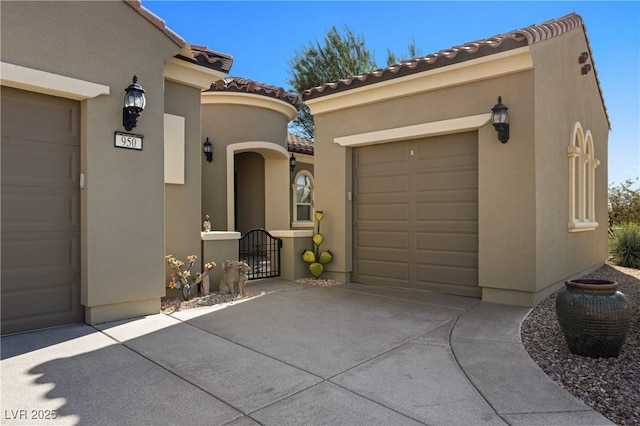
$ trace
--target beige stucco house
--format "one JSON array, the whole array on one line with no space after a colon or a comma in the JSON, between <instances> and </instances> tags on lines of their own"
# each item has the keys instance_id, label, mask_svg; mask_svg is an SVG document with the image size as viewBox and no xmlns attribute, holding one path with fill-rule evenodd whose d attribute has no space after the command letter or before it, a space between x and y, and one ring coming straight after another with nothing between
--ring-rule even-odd
<instances>
[{"instance_id":1,"label":"beige stucco house","mask_svg":"<svg viewBox=\"0 0 640 426\"><path fill-rule=\"evenodd\" d=\"M236 256L240 236L253 228L264 228L282 240L282 277L290 280L309 275L300 251L310 247L314 210L324 210L323 232L335 256L326 273L341 280L421 289L471 296L504 303L532 305L568 278L590 271L603 263L606 256L606 196L608 119L581 19L576 15L403 62L396 66L311 89L302 95L316 117L315 144L288 133L287 124L296 115L300 98L276 87L229 75L232 56L188 43L136 1L92 2L0 2L0 55L2 195L2 334L80 321L97 323L159 312L168 280L167 253L182 259L191 254L216 263ZM146 104L132 131L124 127L122 98L135 77L145 91ZM499 95L509 108L510 139L502 144L488 120ZM200 232L204 214L212 215L213 232ZM211 162L203 152L205 140L212 144ZM213 288L221 271L215 270Z\"/></svg>"},{"instance_id":2,"label":"beige stucco house","mask_svg":"<svg viewBox=\"0 0 640 426\"><path fill-rule=\"evenodd\" d=\"M309 89L301 95L315 117L315 206L325 212L325 236L334 249L334 260L325 270L339 280L421 289L475 297L488 301L531 306L567 280L595 269L607 259L607 150L609 123L583 22L578 15L571 14L556 20L458 46L387 68ZM491 122L491 112L500 95L508 108L510 137L502 144Z\"/></svg>"}]
</instances>

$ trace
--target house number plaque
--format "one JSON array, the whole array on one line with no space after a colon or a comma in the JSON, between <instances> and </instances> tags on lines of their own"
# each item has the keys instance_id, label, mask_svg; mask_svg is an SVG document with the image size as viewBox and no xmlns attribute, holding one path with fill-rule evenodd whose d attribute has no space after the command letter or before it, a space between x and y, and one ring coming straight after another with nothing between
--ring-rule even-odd
<instances>
[{"instance_id":1,"label":"house number plaque","mask_svg":"<svg viewBox=\"0 0 640 426\"><path fill-rule=\"evenodd\" d=\"M143 135L123 132L116 131L115 134L114 146L120 148L139 150L143 150Z\"/></svg>"}]
</instances>

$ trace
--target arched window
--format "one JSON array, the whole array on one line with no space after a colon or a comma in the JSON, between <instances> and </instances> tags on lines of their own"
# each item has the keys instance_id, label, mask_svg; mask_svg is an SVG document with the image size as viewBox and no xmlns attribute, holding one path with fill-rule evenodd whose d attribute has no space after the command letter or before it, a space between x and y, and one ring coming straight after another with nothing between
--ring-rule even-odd
<instances>
[{"instance_id":1,"label":"arched window","mask_svg":"<svg viewBox=\"0 0 640 426\"><path fill-rule=\"evenodd\" d=\"M569 232L594 230L598 225L595 219L595 171L600 161L595 159L594 144L592 134L588 129L585 133L580 123L576 122L573 127L570 144L568 148L569 164Z\"/></svg>"},{"instance_id":2,"label":"arched window","mask_svg":"<svg viewBox=\"0 0 640 426\"><path fill-rule=\"evenodd\" d=\"M307 171L302 169L295 177L294 184L292 185L293 205L293 219L294 225L313 225L313 176Z\"/></svg>"}]
</instances>

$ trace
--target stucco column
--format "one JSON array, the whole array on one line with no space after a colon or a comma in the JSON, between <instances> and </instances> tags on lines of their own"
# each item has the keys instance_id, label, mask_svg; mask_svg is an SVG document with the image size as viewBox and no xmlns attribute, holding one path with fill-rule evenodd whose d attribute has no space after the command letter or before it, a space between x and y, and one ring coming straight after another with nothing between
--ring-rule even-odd
<instances>
[{"instance_id":1,"label":"stucco column","mask_svg":"<svg viewBox=\"0 0 640 426\"><path fill-rule=\"evenodd\" d=\"M217 266L210 272L210 290L213 291L219 289L219 284L223 274L222 264L227 260L238 260L239 250L239 240L241 236L239 232L221 231L213 231L209 232L201 232L202 248L201 260L203 265L208 262L215 262Z\"/></svg>"},{"instance_id":2,"label":"stucco column","mask_svg":"<svg viewBox=\"0 0 640 426\"><path fill-rule=\"evenodd\" d=\"M283 242L281 252L281 278L286 280L293 281L297 279L310 276L310 272L308 268L308 264L302 260L302 254L305 249L311 249L313 246L312 238L313 230L273 230L269 233L275 237L281 238Z\"/></svg>"},{"instance_id":3,"label":"stucco column","mask_svg":"<svg viewBox=\"0 0 640 426\"><path fill-rule=\"evenodd\" d=\"M275 159L269 158L265 158L265 229L288 229L290 226L290 211L289 207L290 185L290 180L288 164L288 157Z\"/></svg>"}]
</instances>

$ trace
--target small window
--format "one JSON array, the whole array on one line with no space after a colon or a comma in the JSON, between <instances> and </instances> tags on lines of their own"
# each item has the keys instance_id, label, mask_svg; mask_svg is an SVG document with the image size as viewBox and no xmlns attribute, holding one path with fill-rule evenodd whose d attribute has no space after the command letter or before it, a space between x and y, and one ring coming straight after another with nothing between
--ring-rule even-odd
<instances>
[{"instance_id":1,"label":"small window","mask_svg":"<svg viewBox=\"0 0 640 426\"><path fill-rule=\"evenodd\" d=\"M312 224L313 220L313 179L310 173L303 170L296 175L292 188L293 194L293 220L294 224Z\"/></svg>"},{"instance_id":2,"label":"small window","mask_svg":"<svg viewBox=\"0 0 640 426\"><path fill-rule=\"evenodd\" d=\"M595 172L600 162L595 157L593 137L590 131L584 132L580 123L576 122L573 128L571 141L568 148L569 164L569 231L574 232L594 230L598 225L595 219Z\"/></svg>"}]
</instances>

